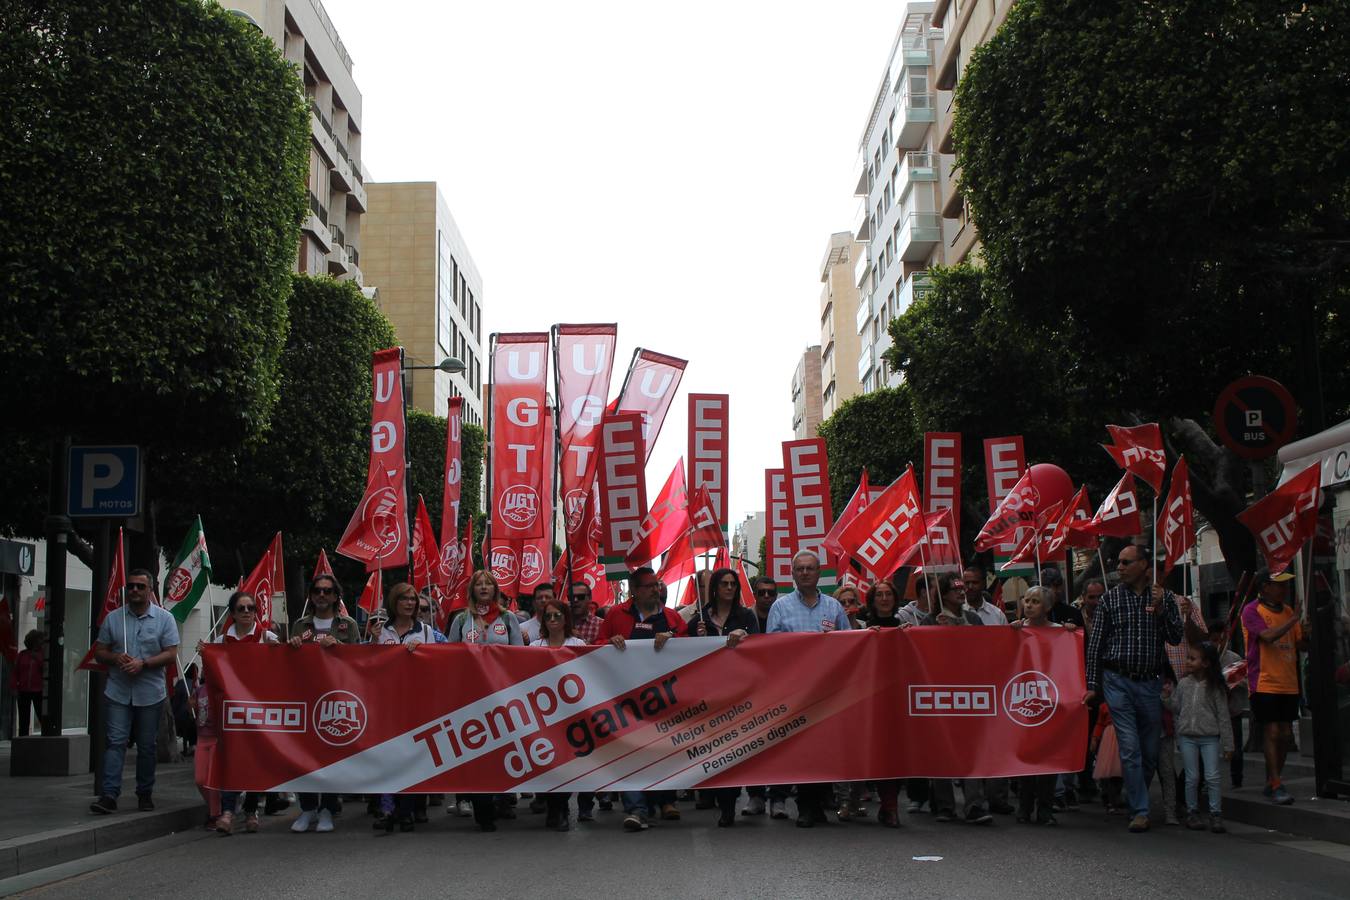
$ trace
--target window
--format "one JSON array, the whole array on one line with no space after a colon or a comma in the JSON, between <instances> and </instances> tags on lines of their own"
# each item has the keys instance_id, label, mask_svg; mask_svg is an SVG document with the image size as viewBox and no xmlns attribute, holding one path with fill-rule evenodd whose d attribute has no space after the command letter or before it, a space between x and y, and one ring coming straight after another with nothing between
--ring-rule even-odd
<instances>
[{"instance_id":1,"label":"window","mask_svg":"<svg viewBox=\"0 0 1350 900\"><path fill-rule=\"evenodd\" d=\"M446 239L443 232L438 230L437 325L437 338L440 349L445 355L453 355L456 330L452 315L454 304L453 294L455 263L450 251L449 243Z\"/></svg>"}]
</instances>

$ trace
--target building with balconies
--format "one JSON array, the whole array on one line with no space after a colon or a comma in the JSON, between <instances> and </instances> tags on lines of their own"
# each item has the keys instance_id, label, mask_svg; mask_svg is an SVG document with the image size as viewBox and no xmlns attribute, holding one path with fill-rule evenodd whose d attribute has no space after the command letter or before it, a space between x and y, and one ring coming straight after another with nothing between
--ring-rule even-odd
<instances>
[{"instance_id":1,"label":"building with balconies","mask_svg":"<svg viewBox=\"0 0 1350 900\"><path fill-rule=\"evenodd\" d=\"M854 318L859 350L856 372L862 392L899 384L899 374L889 370L882 357L891 344L887 328L891 320L905 310L916 295L926 288L928 267L945 262L947 241L942 214L942 186L953 160L939 151L936 132L939 110L948 104L947 94L935 86L932 67L944 54L944 32L932 26L934 1L905 3L903 17L859 145L860 170L854 193L861 198L854 238L866 247L854 265L854 282L859 296Z\"/></svg>"},{"instance_id":2,"label":"building with balconies","mask_svg":"<svg viewBox=\"0 0 1350 900\"><path fill-rule=\"evenodd\" d=\"M859 351L859 337L854 318L859 303L854 264L866 255L866 246L854 240L851 231L832 234L820 267L821 294L820 298L822 417L827 420L842 402L860 393L861 387L857 374Z\"/></svg>"},{"instance_id":3,"label":"building with balconies","mask_svg":"<svg viewBox=\"0 0 1350 900\"><path fill-rule=\"evenodd\" d=\"M368 183L369 208L364 221L365 242L363 258L367 276L380 286L377 304L393 326L410 365L434 366L450 355L465 362L465 372L452 374L428 368L409 372L407 401L411 406L445 417L450 397L464 396L464 421L479 425L483 423L484 340L483 321L483 283L465 240L435 182Z\"/></svg>"},{"instance_id":4,"label":"building with balconies","mask_svg":"<svg viewBox=\"0 0 1350 900\"><path fill-rule=\"evenodd\" d=\"M821 346L808 347L799 361L793 376L791 388L793 403L793 427L794 439L815 438L822 418L821 359Z\"/></svg>"}]
</instances>

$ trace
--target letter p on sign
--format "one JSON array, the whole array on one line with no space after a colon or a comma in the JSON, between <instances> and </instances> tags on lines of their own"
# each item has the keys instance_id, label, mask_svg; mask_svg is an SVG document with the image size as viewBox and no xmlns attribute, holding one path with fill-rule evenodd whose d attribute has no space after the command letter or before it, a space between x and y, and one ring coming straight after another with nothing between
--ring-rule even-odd
<instances>
[{"instance_id":1,"label":"letter p on sign","mask_svg":"<svg viewBox=\"0 0 1350 900\"><path fill-rule=\"evenodd\" d=\"M67 499L67 514L73 517L96 517L117 518L139 515L140 484L140 465L139 448L132 446L71 446L67 471L68 484Z\"/></svg>"}]
</instances>

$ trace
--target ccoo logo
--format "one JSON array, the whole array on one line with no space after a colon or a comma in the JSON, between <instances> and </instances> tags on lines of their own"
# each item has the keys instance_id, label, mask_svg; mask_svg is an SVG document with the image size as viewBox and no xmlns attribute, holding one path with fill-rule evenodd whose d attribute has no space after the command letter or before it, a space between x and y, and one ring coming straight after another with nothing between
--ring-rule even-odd
<instances>
[{"instance_id":1,"label":"ccoo logo","mask_svg":"<svg viewBox=\"0 0 1350 900\"><path fill-rule=\"evenodd\" d=\"M315 704L313 720L317 734L325 742L333 746L345 746L357 740L364 731L367 723L367 716L363 701L353 693L343 690L335 690L322 695Z\"/></svg>"},{"instance_id":2,"label":"ccoo logo","mask_svg":"<svg viewBox=\"0 0 1350 900\"><path fill-rule=\"evenodd\" d=\"M1034 727L1044 724L1052 717L1058 706L1059 694L1056 684L1047 674L1029 669L1013 677L1003 688L1003 704L1005 712L1014 723L1026 727Z\"/></svg>"}]
</instances>

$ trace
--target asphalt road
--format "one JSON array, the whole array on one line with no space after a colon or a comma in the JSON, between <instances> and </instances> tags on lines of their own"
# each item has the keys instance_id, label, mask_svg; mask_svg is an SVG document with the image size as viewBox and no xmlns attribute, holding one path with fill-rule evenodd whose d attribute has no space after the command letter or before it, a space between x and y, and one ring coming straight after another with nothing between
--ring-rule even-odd
<instances>
[{"instance_id":1,"label":"asphalt road","mask_svg":"<svg viewBox=\"0 0 1350 900\"><path fill-rule=\"evenodd\" d=\"M1056 828L1018 825L1008 816L987 827L936 823L930 815L901 815L902 829L885 829L874 818L801 830L788 821L741 817L734 829L714 828L716 813L681 804L685 818L634 835L621 831L621 812L597 813L597 820L561 834L543 829L543 815L529 815L522 801L518 820L502 822L496 834L477 833L470 819L448 816L440 806L431 809L431 822L411 834L374 832L361 804L348 803L335 833L294 835L288 830L295 811L264 820L260 834L210 835L32 890L28 895L49 898L130 897L416 897L614 898L638 894L683 897L862 898L911 896L1050 900L1058 897L1281 898L1344 898L1350 895L1350 847L1309 842L1232 823L1228 836L1161 827L1141 836L1127 833L1124 819L1091 807L1060 815Z\"/></svg>"}]
</instances>

